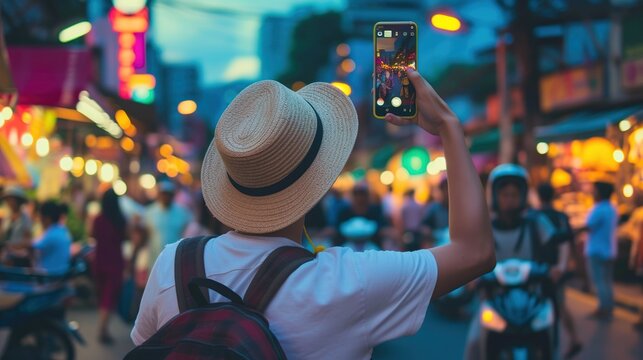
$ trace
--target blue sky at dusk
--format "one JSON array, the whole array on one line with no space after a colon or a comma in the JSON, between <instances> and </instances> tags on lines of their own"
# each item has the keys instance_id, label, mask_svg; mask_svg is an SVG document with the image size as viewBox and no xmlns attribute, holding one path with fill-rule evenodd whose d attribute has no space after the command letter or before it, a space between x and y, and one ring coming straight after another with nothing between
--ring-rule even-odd
<instances>
[{"instance_id":1,"label":"blue sky at dusk","mask_svg":"<svg viewBox=\"0 0 643 360\"><path fill-rule=\"evenodd\" d=\"M333 9L342 10L345 6L347 0L237 0L233 1L213 0L155 0L153 7L153 24L152 35L155 41L160 47L163 60L172 63L197 63L200 67L204 84L220 83L243 79L253 79L259 76L260 62L258 55L258 39L262 16L268 14L287 14L293 7L313 5L321 11ZM444 67L451 62L457 61L474 62L477 50L494 45L495 39L494 27L502 23L502 15L493 0L466 1L446 0L444 1L426 1L430 8L439 8L443 6L454 10L457 14L473 24L465 34L441 34L425 26L425 32L420 35L420 52L432 57L430 73Z\"/></svg>"}]
</instances>

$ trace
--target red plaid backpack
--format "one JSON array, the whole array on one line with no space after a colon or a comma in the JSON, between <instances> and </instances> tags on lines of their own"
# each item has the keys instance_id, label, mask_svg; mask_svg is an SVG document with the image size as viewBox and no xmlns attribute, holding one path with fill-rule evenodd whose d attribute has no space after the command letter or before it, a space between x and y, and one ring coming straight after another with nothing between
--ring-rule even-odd
<instances>
[{"instance_id":1,"label":"red plaid backpack","mask_svg":"<svg viewBox=\"0 0 643 360\"><path fill-rule=\"evenodd\" d=\"M273 251L260 266L243 299L228 287L206 277L204 269L204 250L209 237L183 239L177 247L175 258L175 279L179 313L142 344L126 354L125 360L145 359L287 359L275 335L270 331L268 323L263 314L270 302L289 275L301 265L313 259L314 255L301 247L287 246L281 247ZM209 303L208 288L227 298L230 302Z\"/></svg>"}]
</instances>

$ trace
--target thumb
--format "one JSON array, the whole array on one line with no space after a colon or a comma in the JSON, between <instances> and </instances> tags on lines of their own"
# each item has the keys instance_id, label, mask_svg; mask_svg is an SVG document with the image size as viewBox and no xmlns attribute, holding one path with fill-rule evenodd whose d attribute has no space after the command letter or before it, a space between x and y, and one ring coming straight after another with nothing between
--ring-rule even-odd
<instances>
[{"instance_id":1,"label":"thumb","mask_svg":"<svg viewBox=\"0 0 643 360\"><path fill-rule=\"evenodd\" d=\"M424 85L425 85L425 81L422 77L416 70L411 67L407 67L406 69L408 76L409 79L415 88L417 89Z\"/></svg>"}]
</instances>

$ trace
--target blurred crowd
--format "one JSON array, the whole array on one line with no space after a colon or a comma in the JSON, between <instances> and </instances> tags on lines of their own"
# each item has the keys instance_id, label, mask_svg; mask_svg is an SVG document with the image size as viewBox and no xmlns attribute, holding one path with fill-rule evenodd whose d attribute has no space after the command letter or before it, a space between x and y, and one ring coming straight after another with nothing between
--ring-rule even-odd
<instances>
[{"instance_id":1,"label":"blurred crowd","mask_svg":"<svg viewBox=\"0 0 643 360\"><path fill-rule=\"evenodd\" d=\"M115 310L129 322L135 318L139 302L151 268L164 246L186 237L205 235L219 235L231 230L211 216L199 190L181 187L169 180L159 180L153 198L143 204L127 196L118 196L111 187L101 188L91 197L73 190L66 201L49 200L41 203L34 201L28 189L12 186L2 189L2 231L0 238L2 266L23 267L51 274L61 274L68 270L70 256L80 244L88 244L94 247L92 272L100 315L99 325L101 342L108 344L113 341L108 329L110 316ZM306 228L312 242L301 241L310 250L316 246L346 246L356 251L379 250L409 251L443 245L449 242L449 217L448 184L445 178L435 186L427 203L417 201L414 191L410 190L400 196L393 193L391 187L383 196L371 190L365 183L359 183L346 192L333 189L311 209L305 219ZM643 196L638 195L636 210L620 218L617 235L631 242L628 266L643 276ZM551 212L554 195L553 188L542 188L538 190L542 203L528 205L531 211ZM586 274L581 253L583 236L574 236L571 260L579 274Z\"/></svg>"}]
</instances>

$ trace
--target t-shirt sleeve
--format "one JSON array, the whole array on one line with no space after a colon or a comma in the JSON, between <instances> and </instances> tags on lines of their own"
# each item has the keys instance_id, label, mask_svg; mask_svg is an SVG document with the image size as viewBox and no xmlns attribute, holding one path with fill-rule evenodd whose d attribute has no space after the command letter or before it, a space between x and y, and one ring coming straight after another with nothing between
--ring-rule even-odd
<instances>
[{"instance_id":1,"label":"t-shirt sleeve","mask_svg":"<svg viewBox=\"0 0 643 360\"><path fill-rule=\"evenodd\" d=\"M548 243L552 239L556 232L556 230L554 226L551 222L546 216L542 215L537 215L537 222L539 235L539 239L542 244Z\"/></svg>"},{"instance_id":2,"label":"t-shirt sleeve","mask_svg":"<svg viewBox=\"0 0 643 360\"><path fill-rule=\"evenodd\" d=\"M159 264L165 256L163 256L166 251L163 251L154 265L147 281L141 301L139 306L139 310L132 330L130 336L135 345L139 345L149 338L156 332L158 322L157 305L157 301L160 290L160 285L158 280L159 276Z\"/></svg>"},{"instance_id":3,"label":"t-shirt sleeve","mask_svg":"<svg viewBox=\"0 0 643 360\"><path fill-rule=\"evenodd\" d=\"M422 324L437 280L437 263L429 250L420 250L413 252L369 251L354 254L355 264L359 275L363 277L366 333L370 346L374 346L385 341L417 332Z\"/></svg>"},{"instance_id":4,"label":"t-shirt sleeve","mask_svg":"<svg viewBox=\"0 0 643 360\"><path fill-rule=\"evenodd\" d=\"M39 239L33 244L33 248L41 251L48 247L49 246L51 241L50 237L45 234L44 236L43 236Z\"/></svg>"},{"instance_id":5,"label":"t-shirt sleeve","mask_svg":"<svg viewBox=\"0 0 643 360\"><path fill-rule=\"evenodd\" d=\"M602 219L602 217L600 213L600 208L596 207L594 207L589 214L587 220L587 227L591 230L592 230L599 226Z\"/></svg>"}]
</instances>

